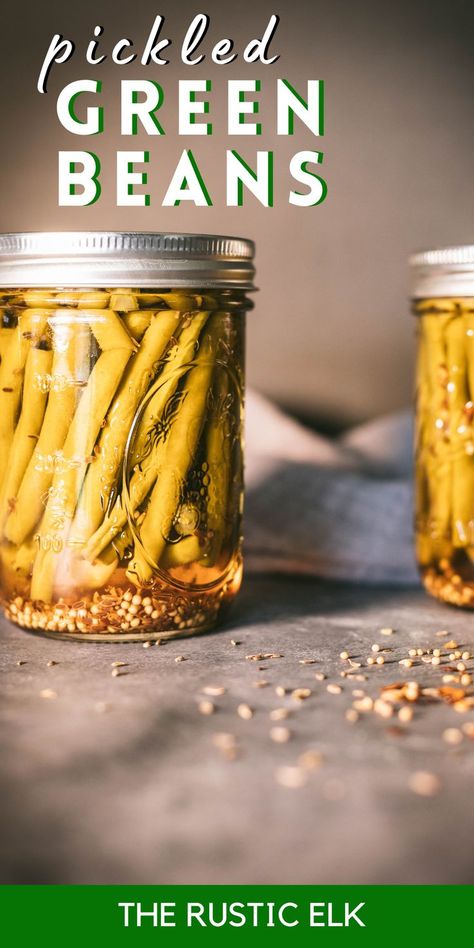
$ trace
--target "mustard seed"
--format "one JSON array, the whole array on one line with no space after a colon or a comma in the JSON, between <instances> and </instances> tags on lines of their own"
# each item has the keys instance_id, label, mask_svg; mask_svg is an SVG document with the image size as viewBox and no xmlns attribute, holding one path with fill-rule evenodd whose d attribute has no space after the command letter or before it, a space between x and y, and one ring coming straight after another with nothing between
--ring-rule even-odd
<instances>
[{"instance_id":1,"label":"mustard seed","mask_svg":"<svg viewBox=\"0 0 474 948\"><path fill-rule=\"evenodd\" d=\"M287 719L290 715L289 709L285 708L277 708L270 711L269 716L271 720L276 721Z\"/></svg>"},{"instance_id":2,"label":"mustard seed","mask_svg":"<svg viewBox=\"0 0 474 948\"><path fill-rule=\"evenodd\" d=\"M345 719L351 723L356 723L359 719L359 715L358 711L353 708L352 709L348 709L345 714Z\"/></svg>"},{"instance_id":3,"label":"mustard seed","mask_svg":"<svg viewBox=\"0 0 474 948\"><path fill-rule=\"evenodd\" d=\"M409 788L418 795L429 797L435 796L440 791L440 782L438 777L430 772L420 771L416 771L409 777Z\"/></svg>"},{"instance_id":4,"label":"mustard seed","mask_svg":"<svg viewBox=\"0 0 474 948\"><path fill-rule=\"evenodd\" d=\"M282 726L275 726L270 729L270 736L272 740L277 743L285 743L290 740L291 734L289 728Z\"/></svg>"},{"instance_id":5,"label":"mustard seed","mask_svg":"<svg viewBox=\"0 0 474 948\"><path fill-rule=\"evenodd\" d=\"M249 705L245 703L240 703L237 708L237 713L242 719L246 720L250 720L254 715L254 711Z\"/></svg>"},{"instance_id":6,"label":"mustard seed","mask_svg":"<svg viewBox=\"0 0 474 948\"><path fill-rule=\"evenodd\" d=\"M275 772L275 780L283 787L291 789L298 789L304 786L307 781L307 773L303 768L294 766L285 766L278 768Z\"/></svg>"},{"instance_id":7,"label":"mustard seed","mask_svg":"<svg viewBox=\"0 0 474 948\"><path fill-rule=\"evenodd\" d=\"M442 736L444 741L449 744L453 745L457 745L462 742L463 738L463 734L461 730L457 728L451 727L445 729Z\"/></svg>"},{"instance_id":8,"label":"mustard seed","mask_svg":"<svg viewBox=\"0 0 474 948\"><path fill-rule=\"evenodd\" d=\"M214 714L216 709L214 703L210 701L203 700L198 703L198 710L200 714L207 716Z\"/></svg>"}]
</instances>

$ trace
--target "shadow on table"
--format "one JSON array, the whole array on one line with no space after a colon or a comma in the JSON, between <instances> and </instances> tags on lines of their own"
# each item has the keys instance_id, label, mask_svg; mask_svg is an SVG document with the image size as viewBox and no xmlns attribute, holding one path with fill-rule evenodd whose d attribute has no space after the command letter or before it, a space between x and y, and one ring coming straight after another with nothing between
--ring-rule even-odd
<instances>
[{"instance_id":1,"label":"shadow on table","mask_svg":"<svg viewBox=\"0 0 474 948\"><path fill-rule=\"evenodd\" d=\"M385 607L399 603L404 594L415 595L421 592L421 587L366 585L324 581L306 577L292 577L273 574L252 574L245 577L242 589L225 622L223 628L230 630L273 621L283 621L312 616L318 618L380 606Z\"/></svg>"}]
</instances>

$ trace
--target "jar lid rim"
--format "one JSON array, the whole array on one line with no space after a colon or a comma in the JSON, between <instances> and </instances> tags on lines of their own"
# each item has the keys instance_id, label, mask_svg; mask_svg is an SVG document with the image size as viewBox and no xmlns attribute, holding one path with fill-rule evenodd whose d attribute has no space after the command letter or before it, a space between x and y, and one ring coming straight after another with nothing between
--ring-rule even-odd
<instances>
[{"instance_id":1,"label":"jar lid rim","mask_svg":"<svg viewBox=\"0 0 474 948\"><path fill-rule=\"evenodd\" d=\"M425 250L416 252L410 256L409 262L411 267L426 266L440 266L452 264L474 264L474 244L468 245L461 245Z\"/></svg>"},{"instance_id":2,"label":"jar lid rim","mask_svg":"<svg viewBox=\"0 0 474 948\"><path fill-rule=\"evenodd\" d=\"M0 234L0 286L108 286L193 286L253 289L255 244L252 240L233 236L171 232L125 231L44 231Z\"/></svg>"},{"instance_id":3,"label":"jar lid rim","mask_svg":"<svg viewBox=\"0 0 474 948\"><path fill-rule=\"evenodd\" d=\"M417 298L470 297L474 296L474 244L453 246L422 251L412 255L409 261L410 265L412 297Z\"/></svg>"},{"instance_id":4,"label":"jar lid rim","mask_svg":"<svg viewBox=\"0 0 474 948\"><path fill-rule=\"evenodd\" d=\"M218 255L232 257L243 257L253 259L256 245L250 239L241 237L200 233L137 231L100 231L51 231L13 232L0 234L0 254L55 254L72 252L90 252L105 253L125 251L149 253L188 253L209 256Z\"/></svg>"}]
</instances>

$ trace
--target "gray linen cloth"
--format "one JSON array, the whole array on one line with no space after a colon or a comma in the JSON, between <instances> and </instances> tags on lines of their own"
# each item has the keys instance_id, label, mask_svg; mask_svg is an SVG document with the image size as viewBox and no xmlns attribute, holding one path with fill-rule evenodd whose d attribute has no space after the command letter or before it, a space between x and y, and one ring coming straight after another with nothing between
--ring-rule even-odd
<instances>
[{"instance_id":1,"label":"gray linen cloth","mask_svg":"<svg viewBox=\"0 0 474 948\"><path fill-rule=\"evenodd\" d=\"M413 550L411 461L412 449L412 419L409 411L388 416L355 428L338 439L328 439L307 429L281 411L260 394L250 390L247 397L246 420L246 504L244 530L247 569L253 571L275 571L357 582L392 584L414 584L418 582Z\"/></svg>"}]
</instances>

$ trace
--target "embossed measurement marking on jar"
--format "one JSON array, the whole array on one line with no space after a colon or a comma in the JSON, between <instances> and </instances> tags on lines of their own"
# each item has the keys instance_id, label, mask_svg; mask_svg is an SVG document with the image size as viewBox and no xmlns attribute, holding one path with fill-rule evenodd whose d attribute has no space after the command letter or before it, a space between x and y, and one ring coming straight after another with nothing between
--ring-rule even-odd
<instances>
[{"instance_id":1,"label":"embossed measurement marking on jar","mask_svg":"<svg viewBox=\"0 0 474 948\"><path fill-rule=\"evenodd\" d=\"M64 546L64 541L61 536L54 534L47 534L43 535L38 533L34 535L34 541L38 548L46 552L51 551L57 553L61 552Z\"/></svg>"}]
</instances>

